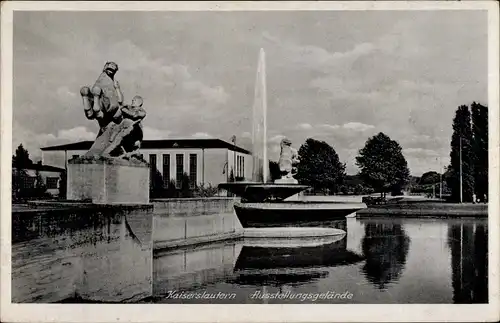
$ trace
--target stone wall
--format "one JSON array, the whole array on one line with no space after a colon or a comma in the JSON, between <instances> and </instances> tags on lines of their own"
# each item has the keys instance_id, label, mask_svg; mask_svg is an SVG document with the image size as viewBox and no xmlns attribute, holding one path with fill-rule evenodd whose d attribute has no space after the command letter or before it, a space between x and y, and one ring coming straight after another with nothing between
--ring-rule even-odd
<instances>
[{"instance_id":1,"label":"stone wall","mask_svg":"<svg viewBox=\"0 0 500 323\"><path fill-rule=\"evenodd\" d=\"M54 208L42 208L13 212L12 233L12 303L52 303L74 298L102 302L133 302L152 295L152 215L151 206L139 207L111 207Z\"/></svg>"},{"instance_id":2,"label":"stone wall","mask_svg":"<svg viewBox=\"0 0 500 323\"><path fill-rule=\"evenodd\" d=\"M154 210L154 228L153 232L154 248L159 249L173 248L188 245L198 244L241 237L243 229L234 212L233 206L237 199L229 198L194 198L192 199L165 199L153 200Z\"/></svg>"},{"instance_id":3,"label":"stone wall","mask_svg":"<svg viewBox=\"0 0 500 323\"><path fill-rule=\"evenodd\" d=\"M154 199L150 202L154 204L154 215L161 217L179 217L188 216L211 215L229 213L233 212L233 207L235 202L239 201L239 198L215 197L210 198L182 198L160 199Z\"/></svg>"}]
</instances>

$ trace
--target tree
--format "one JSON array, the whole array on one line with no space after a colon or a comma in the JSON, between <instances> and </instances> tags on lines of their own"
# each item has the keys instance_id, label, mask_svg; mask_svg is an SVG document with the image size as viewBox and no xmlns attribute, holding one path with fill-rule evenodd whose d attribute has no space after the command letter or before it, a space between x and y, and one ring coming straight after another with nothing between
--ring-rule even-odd
<instances>
[{"instance_id":1,"label":"tree","mask_svg":"<svg viewBox=\"0 0 500 323\"><path fill-rule=\"evenodd\" d=\"M32 165L33 163L29 156L29 152L24 148L22 144L20 144L17 148L12 158L12 166L18 169L25 169Z\"/></svg>"},{"instance_id":2,"label":"tree","mask_svg":"<svg viewBox=\"0 0 500 323\"><path fill-rule=\"evenodd\" d=\"M23 199L32 194L33 189L26 187L26 183L28 182L30 177L26 170L26 169L30 167L33 163L30 158L27 150L26 150L21 143L17 148L14 155L12 157L12 188L13 200Z\"/></svg>"},{"instance_id":3,"label":"tree","mask_svg":"<svg viewBox=\"0 0 500 323\"><path fill-rule=\"evenodd\" d=\"M171 178L168 182L165 190L164 197L171 198L175 198L179 195L176 187L176 183L175 179Z\"/></svg>"},{"instance_id":4,"label":"tree","mask_svg":"<svg viewBox=\"0 0 500 323\"><path fill-rule=\"evenodd\" d=\"M281 178L281 173L280 171L278 162L270 160L269 161L269 169L272 181L276 180Z\"/></svg>"},{"instance_id":5,"label":"tree","mask_svg":"<svg viewBox=\"0 0 500 323\"><path fill-rule=\"evenodd\" d=\"M421 177L419 181L419 185L426 185L439 183L440 179L440 174L434 171L431 171L424 173Z\"/></svg>"},{"instance_id":6,"label":"tree","mask_svg":"<svg viewBox=\"0 0 500 323\"><path fill-rule=\"evenodd\" d=\"M188 197L192 197L191 181L188 174L187 173L183 173L181 180L180 187L180 195L185 198Z\"/></svg>"},{"instance_id":7,"label":"tree","mask_svg":"<svg viewBox=\"0 0 500 323\"><path fill-rule=\"evenodd\" d=\"M402 147L395 141L391 139L382 132L368 139L356 158L356 163L360 170L359 174L365 183L383 195L387 192L400 192L409 180L409 171L406 160L402 153Z\"/></svg>"},{"instance_id":8,"label":"tree","mask_svg":"<svg viewBox=\"0 0 500 323\"><path fill-rule=\"evenodd\" d=\"M474 167L474 182L475 186L474 191L478 198L482 200L488 195L488 108L474 101L471 106L472 120L473 143Z\"/></svg>"},{"instance_id":9,"label":"tree","mask_svg":"<svg viewBox=\"0 0 500 323\"><path fill-rule=\"evenodd\" d=\"M35 185L34 190L37 197L40 197L44 195L47 189L45 184L43 178L38 170L37 169L35 176Z\"/></svg>"},{"instance_id":10,"label":"tree","mask_svg":"<svg viewBox=\"0 0 500 323\"><path fill-rule=\"evenodd\" d=\"M457 110L453 122L453 132L451 142L451 149L450 156L451 162L448 170L450 174L447 180L448 185L451 189L451 199L454 201L460 201L460 167L462 171L462 191L463 201L472 201L472 196L474 189L474 156L472 148L473 140L473 136L471 124L471 115L468 106L464 105L460 105Z\"/></svg>"},{"instance_id":11,"label":"tree","mask_svg":"<svg viewBox=\"0 0 500 323\"><path fill-rule=\"evenodd\" d=\"M368 281L376 287L380 289L385 289L387 285L396 281L400 278L407 261L411 240L401 224L375 223L367 223L365 226L365 233L361 243L362 252L366 257L366 261L362 269Z\"/></svg>"},{"instance_id":12,"label":"tree","mask_svg":"<svg viewBox=\"0 0 500 323\"><path fill-rule=\"evenodd\" d=\"M150 170L150 197L153 198L158 198L162 197L164 189L164 182L161 174L158 169L155 168Z\"/></svg>"},{"instance_id":13,"label":"tree","mask_svg":"<svg viewBox=\"0 0 500 323\"><path fill-rule=\"evenodd\" d=\"M296 178L300 183L312 186L313 188L325 191L330 190L336 193L345 176L345 164L341 163L337 154L334 148L325 142L309 138L300 148L298 152L300 163L298 164Z\"/></svg>"},{"instance_id":14,"label":"tree","mask_svg":"<svg viewBox=\"0 0 500 323\"><path fill-rule=\"evenodd\" d=\"M66 171L63 171L60 176L59 185L58 184L59 192L58 197L61 199L66 199L67 195L67 176Z\"/></svg>"}]
</instances>

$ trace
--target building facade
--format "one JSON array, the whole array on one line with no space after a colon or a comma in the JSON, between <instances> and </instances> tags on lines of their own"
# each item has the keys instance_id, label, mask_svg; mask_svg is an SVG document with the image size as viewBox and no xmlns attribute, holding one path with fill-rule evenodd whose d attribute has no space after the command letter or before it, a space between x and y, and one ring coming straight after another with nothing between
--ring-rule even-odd
<instances>
[{"instance_id":1,"label":"building facade","mask_svg":"<svg viewBox=\"0 0 500 323\"><path fill-rule=\"evenodd\" d=\"M159 171L165 183L174 181L178 187L184 173L188 175L192 186L205 184L214 186L228 181L232 170L234 179L241 181L251 180L252 172L252 157L250 151L219 139L170 139L166 140L143 140L141 151L144 160L149 163L151 171ZM92 144L91 140L68 144L42 148L42 163L58 167L67 168L68 159L86 154Z\"/></svg>"},{"instance_id":2,"label":"building facade","mask_svg":"<svg viewBox=\"0 0 500 323\"><path fill-rule=\"evenodd\" d=\"M37 185L41 185L45 186L46 190L45 192L53 196L58 196L60 188L61 182L61 175L65 170L65 169L48 165L38 164L34 164L22 170L24 176L20 176L20 170L13 168L12 170L13 180L17 183L13 183L13 187L17 187L19 189L34 189ZM37 183L40 179L41 183Z\"/></svg>"}]
</instances>

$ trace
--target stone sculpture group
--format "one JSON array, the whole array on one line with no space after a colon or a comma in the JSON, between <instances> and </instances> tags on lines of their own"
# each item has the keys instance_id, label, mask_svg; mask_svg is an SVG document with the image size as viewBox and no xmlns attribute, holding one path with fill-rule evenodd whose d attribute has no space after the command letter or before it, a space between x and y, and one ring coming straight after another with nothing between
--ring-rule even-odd
<instances>
[{"instance_id":1,"label":"stone sculpture group","mask_svg":"<svg viewBox=\"0 0 500 323\"><path fill-rule=\"evenodd\" d=\"M281 150L279 161L279 167L282 177L275 182L290 183L296 183L297 181L293 176L297 173L297 166L300 161L298 157L298 153L297 150L291 147L291 142L288 138L283 138L280 144Z\"/></svg>"},{"instance_id":2,"label":"stone sculpture group","mask_svg":"<svg viewBox=\"0 0 500 323\"><path fill-rule=\"evenodd\" d=\"M91 89L86 86L82 87L80 92L82 97L85 115L89 120L97 120L100 129L95 141L84 157L97 158L101 157L123 159L129 160L133 159L140 160L141 158L139 152L143 138L143 132L141 122L145 117L146 113L143 107L143 99L139 96L135 96L132 100L131 104L124 104L124 97L119 82L115 79L115 75L118 70L118 65L113 62L107 62L104 67L102 72Z\"/></svg>"}]
</instances>

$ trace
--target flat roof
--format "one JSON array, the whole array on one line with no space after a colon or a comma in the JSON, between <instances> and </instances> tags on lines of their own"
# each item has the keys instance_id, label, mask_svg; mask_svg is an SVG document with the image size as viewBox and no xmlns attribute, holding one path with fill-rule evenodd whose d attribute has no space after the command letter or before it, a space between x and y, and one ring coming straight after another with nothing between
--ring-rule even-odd
<instances>
[{"instance_id":1,"label":"flat roof","mask_svg":"<svg viewBox=\"0 0 500 323\"><path fill-rule=\"evenodd\" d=\"M141 145L141 149L184 149L188 148L209 149L226 149L246 154L251 154L251 152L243 148L234 145L220 139L166 139L162 140L144 140ZM43 151L53 151L76 150L89 150L94 141L82 141L79 142L61 145L44 147L40 149Z\"/></svg>"}]
</instances>

